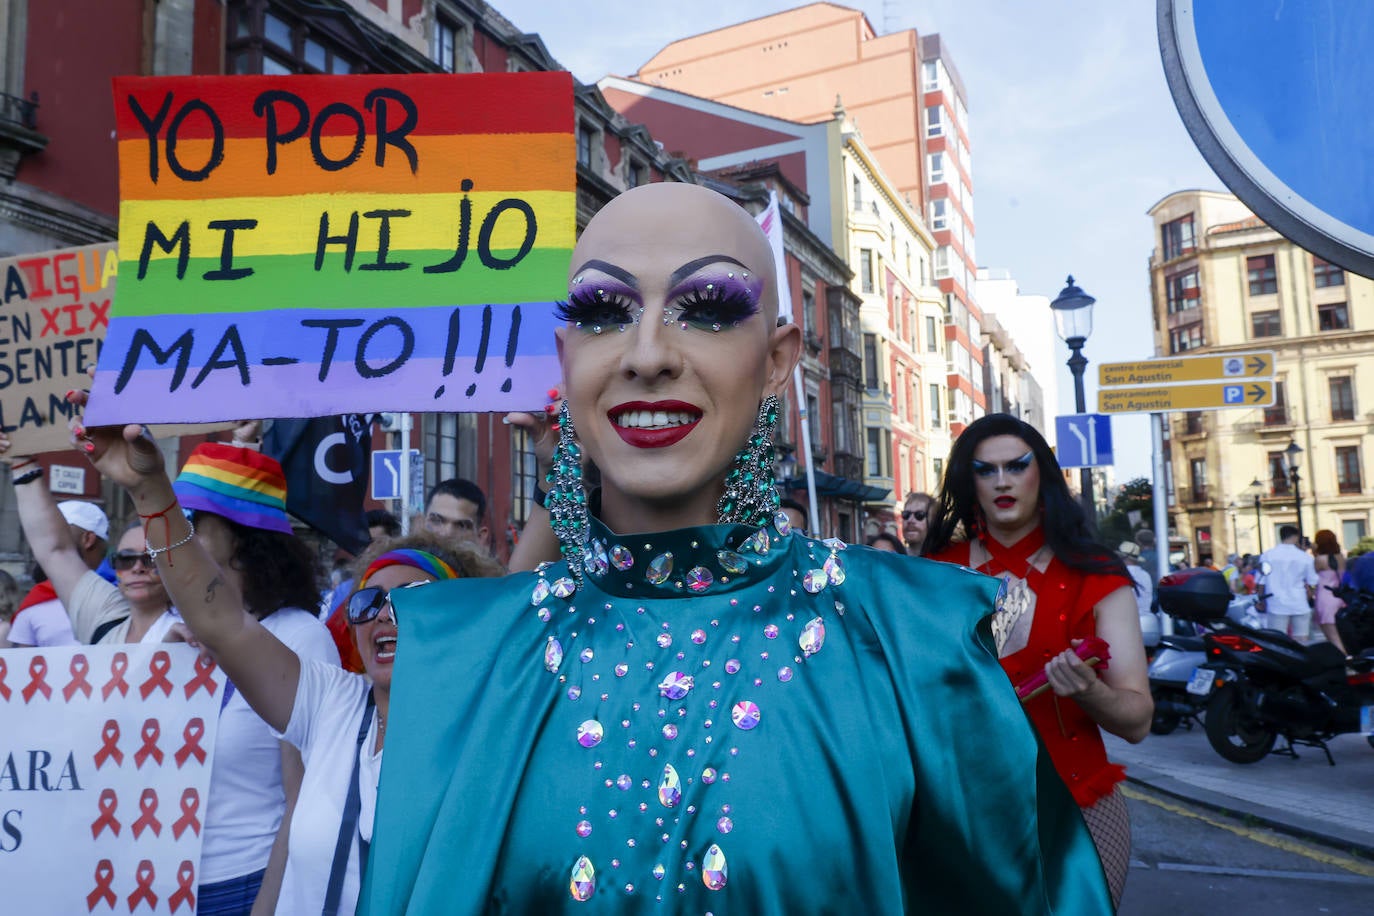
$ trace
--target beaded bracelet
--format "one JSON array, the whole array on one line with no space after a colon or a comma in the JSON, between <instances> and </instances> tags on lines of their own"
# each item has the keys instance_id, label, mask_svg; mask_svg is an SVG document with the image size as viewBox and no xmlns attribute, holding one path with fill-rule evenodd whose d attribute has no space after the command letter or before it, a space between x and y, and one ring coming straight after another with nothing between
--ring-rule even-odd
<instances>
[{"instance_id":1,"label":"beaded bracelet","mask_svg":"<svg viewBox=\"0 0 1374 916\"><path fill-rule=\"evenodd\" d=\"M12 478L12 485L17 487L30 483L42 477L44 472L41 467L26 472L19 476Z\"/></svg>"},{"instance_id":2,"label":"beaded bracelet","mask_svg":"<svg viewBox=\"0 0 1374 916\"><path fill-rule=\"evenodd\" d=\"M175 549L189 544L195 538L195 529L192 522L188 517L187 522L189 532L181 541L159 548L148 546L145 549L151 561L155 562L158 556L169 552ZM169 556L169 567L174 565Z\"/></svg>"}]
</instances>

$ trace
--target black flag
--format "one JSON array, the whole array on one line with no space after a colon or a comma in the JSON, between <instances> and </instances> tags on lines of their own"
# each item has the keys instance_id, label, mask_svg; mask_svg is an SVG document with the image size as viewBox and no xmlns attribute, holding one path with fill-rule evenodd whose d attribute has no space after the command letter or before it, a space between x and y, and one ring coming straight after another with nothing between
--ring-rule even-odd
<instances>
[{"instance_id":1,"label":"black flag","mask_svg":"<svg viewBox=\"0 0 1374 916\"><path fill-rule=\"evenodd\" d=\"M365 519L364 502L368 492L371 448L371 416L363 413L320 418L276 420L264 436L263 452L281 462L287 482L287 510L352 554L360 554L370 541Z\"/></svg>"}]
</instances>

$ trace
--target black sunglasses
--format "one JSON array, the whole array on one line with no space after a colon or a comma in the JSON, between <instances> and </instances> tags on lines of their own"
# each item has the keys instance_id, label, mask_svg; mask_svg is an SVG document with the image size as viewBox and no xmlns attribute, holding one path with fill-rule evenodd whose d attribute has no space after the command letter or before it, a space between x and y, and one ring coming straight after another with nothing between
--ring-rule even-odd
<instances>
[{"instance_id":1,"label":"black sunglasses","mask_svg":"<svg viewBox=\"0 0 1374 916\"><path fill-rule=\"evenodd\" d=\"M901 512L904 520L926 521L928 514L928 510L909 510Z\"/></svg>"},{"instance_id":2,"label":"black sunglasses","mask_svg":"<svg viewBox=\"0 0 1374 916\"><path fill-rule=\"evenodd\" d=\"M129 571L141 562L148 569L156 571L156 567L153 557L146 552L119 551L110 557L111 566L118 572Z\"/></svg>"},{"instance_id":3,"label":"black sunglasses","mask_svg":"<svg viewBox=\"0 0 1374 916\"><path fill-rule=\"evenodd\" d=\"M404 584L392 590L376 586L367 587L357 591L349 598L346 610L348 622L353 625L360 625L370 622L379 616L384 607L389 609L395 621L395 611L390 602L390 591L403 589L428 584L427 580Z\"/></svg>"}]
</instances>

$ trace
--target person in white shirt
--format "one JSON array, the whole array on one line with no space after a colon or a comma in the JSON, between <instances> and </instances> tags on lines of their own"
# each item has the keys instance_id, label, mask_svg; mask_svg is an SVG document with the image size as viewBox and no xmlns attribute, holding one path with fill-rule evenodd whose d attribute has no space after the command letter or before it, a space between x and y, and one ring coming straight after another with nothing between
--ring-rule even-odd
<instances>
[{"instance_id":1,"label":"person in white shirt","mask_svg":"<svg viewBox=\"0 0 1374 916\"><path fill-rule=\"evenodd\" d=\"M1313 557L1298 546L1299 532L1295 526L1283 525L1279 532L1281 542L1261 555L1261 567L1268 562L1270 571L1263 575L1261 589L1265 596L1265 626L1285 633L1300 642L1306 643L1309 639L1312 614L1311 598L1318 583Z\"/></svg>"},{"instance_id":2,"label":"person in white shirt","mask_svg":"<svg viewBox=\"0 0 1374 916\"><path fill-rule=\"evenodd\" d=\"M170 595L178 603L193 639L214 657L243 699L278 735L300 749L304 775L288 818L285 868L279 887L271 887L271 905L282 914L329 912L347 916L355 911L365 869L390 700L390 677L397 644L397 626L388 595L393 588L460 575L501 575L501 566L473 545L439 542L430 534L374 545L360 561L357 591L349 599L346 612L367 673L361 676L303 654L272 624L282 611L264 617L252 612L261 584L230 542L252 515L263 524L275 524L285 500L285 483L275 462L254 452L209 444L198 447L173 485L164 470L162 454L144 428L130 426L89 430L76 426L90 459L102 474L125 487L142 517L149 522L150 548ZM242 767L250 779L261 778L261 770ZM315 607L316 600L296 602L301 607ZM260 895L256 911L269 909ZM182 508L195 510L188 520ZM229 489L241 498L227 499Z\"/></svg>"}]
</instances>

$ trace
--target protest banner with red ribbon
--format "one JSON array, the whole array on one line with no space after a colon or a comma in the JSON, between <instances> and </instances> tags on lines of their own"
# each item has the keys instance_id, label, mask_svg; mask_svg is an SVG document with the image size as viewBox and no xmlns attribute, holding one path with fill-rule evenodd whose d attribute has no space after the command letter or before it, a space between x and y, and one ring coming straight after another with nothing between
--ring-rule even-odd
<instances>
[{"instance_id":1,"label":"protest banner with red ribbon","mask_svg":"<svg viewBox=\"0 0 1374 916\"><path fill-rule=\"evenodd\" d=\"M0 887L6 888L6 911L33 913L101 913L162 914L195 912L203 814L224 687L223 674L186 645L164 645L0 650Z\"/></svg>"}]
</instances>

